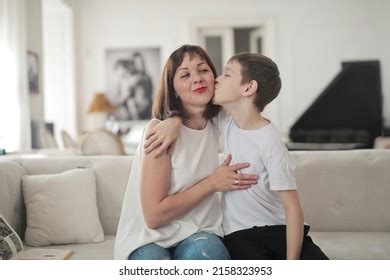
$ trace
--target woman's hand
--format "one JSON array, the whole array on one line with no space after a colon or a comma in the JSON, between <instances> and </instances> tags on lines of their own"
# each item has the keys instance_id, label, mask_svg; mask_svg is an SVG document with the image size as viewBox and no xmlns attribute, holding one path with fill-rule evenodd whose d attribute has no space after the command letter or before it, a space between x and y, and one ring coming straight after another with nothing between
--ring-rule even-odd
<instances>
[{"instance_id":1,"label":"woman's hand","mask_svg":"<svg viewBox=\"0 0 390 280\"><path fill-rule=\"evenodd\" d=\"M221 191L221 192L234 190L247 189L253 185L258 183L258 176L253 174L241 174L237 172L240 170L249 167L250 163L241 163L233 165L229 165L232 158L230 154L229 154L222 164L217 168L209 178L212 187L214 191Z\"/></svg>"},{"instance_id":2,"label":"woman's hand","mask_svg":"<svg viewBox=\"0 0 390 280\"><path fill-rule=\"evenodd\" d=\"M178 137L180 131L181 119L180 117L172 117L160 122L158 125L154 127L146 134L144 146L145 152L147 154L153 152L153 156L156 158L160 156L163 152L169 148L168 152L170 155L173 151L175 142Z\"/></svg>"}]
</instances>

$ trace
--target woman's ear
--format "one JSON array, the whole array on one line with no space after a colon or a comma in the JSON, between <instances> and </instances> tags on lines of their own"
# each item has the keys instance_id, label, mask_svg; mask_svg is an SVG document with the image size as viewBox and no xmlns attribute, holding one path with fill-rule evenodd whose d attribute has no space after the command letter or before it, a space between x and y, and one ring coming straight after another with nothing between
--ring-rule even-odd
<instances>
[{"instance_id":1,"label":"woman's ear","mask_svg":"<svg viewBox=\"0 0 390 280\"><path fill-rule=\"evenodd\" d=\"M257 92L258 86L258 85L257 81L253 80L251 80L247 85L245 90L244 92L244 96L249 96L253 95Z\"/></svg>"}]
</instances>

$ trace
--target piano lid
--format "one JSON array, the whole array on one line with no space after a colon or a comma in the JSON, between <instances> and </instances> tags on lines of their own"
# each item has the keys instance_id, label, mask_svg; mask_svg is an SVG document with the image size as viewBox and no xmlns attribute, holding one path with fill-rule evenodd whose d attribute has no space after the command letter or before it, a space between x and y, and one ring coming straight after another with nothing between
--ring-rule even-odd
<instances>
[{"instance_id":1,"label":"piano lid","mask_svg":"<svg viewBox=\"0 0 390 280\"><path fill-rule=\"evenodd\" d=\"M364 143L372 146L375 137L381 135L381 131L383 127L382 106L382 95L380 73L380 65L379 61L358 61L354 62L343 62L341 71L332 81L319 96L290 129L290 137L293 142L338 143Z\"/></svg>"}]
</instances>

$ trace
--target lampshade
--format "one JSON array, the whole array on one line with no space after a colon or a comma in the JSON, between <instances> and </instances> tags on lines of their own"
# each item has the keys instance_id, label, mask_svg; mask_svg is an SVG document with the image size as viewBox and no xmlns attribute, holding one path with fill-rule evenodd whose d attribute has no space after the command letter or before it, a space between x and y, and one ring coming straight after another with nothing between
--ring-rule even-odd
<instances>
[{"instance_id":1,"label":"lampshade","mask_svg":"<svg viewBox=\"0 0 390 280\"><path fill-rule=\"evenodd\" d=\"M103 112L108 113L113 112L116 110L106 98L104 93L102 92L97 92L96 94L95 92L94 98L88 110L88 113Z\"/></svg>"}]
</instances>

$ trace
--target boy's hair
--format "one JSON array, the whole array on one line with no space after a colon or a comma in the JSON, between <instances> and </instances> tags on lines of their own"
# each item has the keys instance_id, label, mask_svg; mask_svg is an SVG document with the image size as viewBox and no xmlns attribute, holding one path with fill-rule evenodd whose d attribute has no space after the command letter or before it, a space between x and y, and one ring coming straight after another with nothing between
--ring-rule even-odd
<instances>
[{"instance_id":1,"label":"boy's hair","mask_svg":"<svg viewBox=\"0 0 390 280\"><path fill-rule=\"evenodd\" d=\"M159 88L154 99L152 110L153 117L162 120L166 119L173 116L179 116L184 118L189 117L180 99L175 96L174 82L174 78L176 71L183 61L186 54L190 55L190 59L196 56L198 56L205 61L211 69L215 78L217 74L214 66L209 56L200 46L192 45L183 45L172 53L168 59L164 67ZM203 115L204 119L211 119L219 113L220 106L212 104L212 101L210 100Z\"/></svg>"},{"instance_id":2,"label":"boy's hair","mask_svg":"<svg viewBox=\"0 0 390 280\"><path fill-rule=\"evenodd\" d=\"M241 72L242 76L242 84L247 83L253 80L257 81L258 87L254 100L254 105L261 113L266 106L268 104L277 97L280 91L281 87L281 81L279 71L277 65L269 58L263 55L252 53L243 52L236 54L229 59L229 61L236 61L240 64L242 68Z\"/></svg>"}]
</instances>

